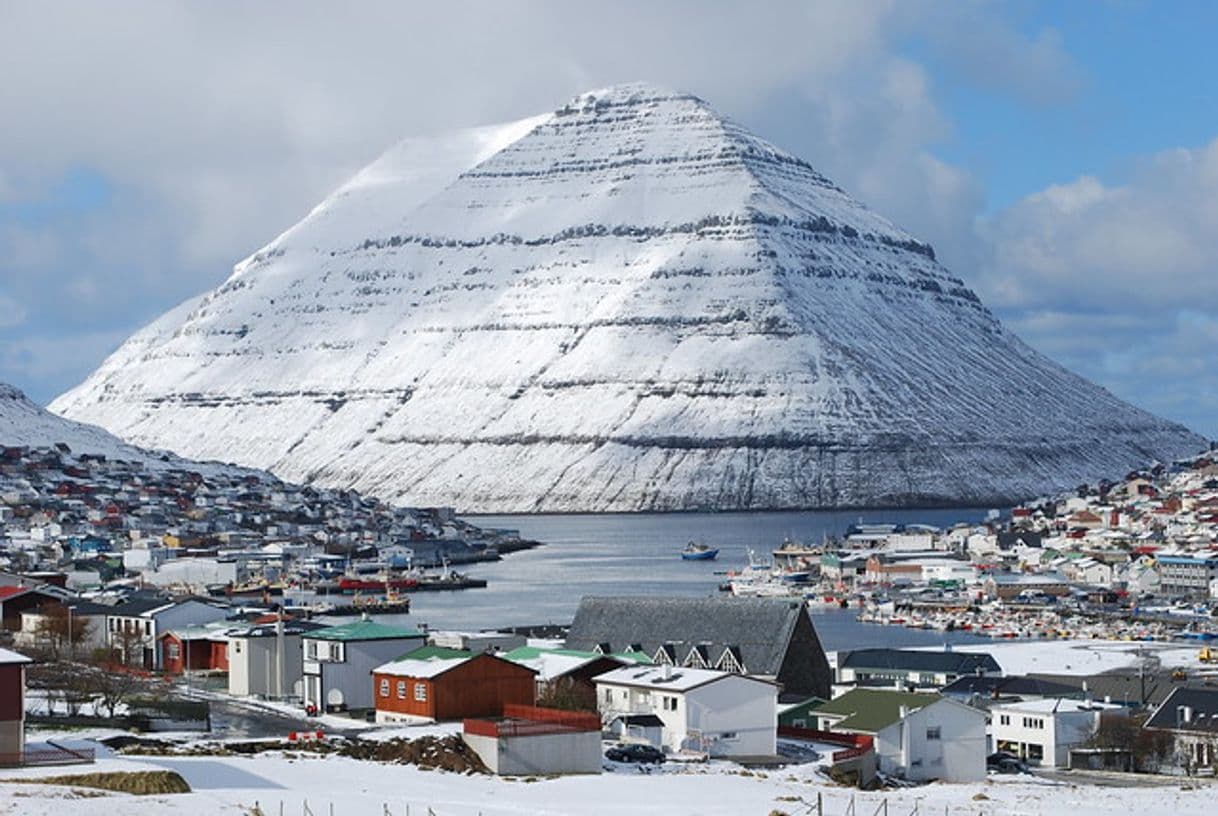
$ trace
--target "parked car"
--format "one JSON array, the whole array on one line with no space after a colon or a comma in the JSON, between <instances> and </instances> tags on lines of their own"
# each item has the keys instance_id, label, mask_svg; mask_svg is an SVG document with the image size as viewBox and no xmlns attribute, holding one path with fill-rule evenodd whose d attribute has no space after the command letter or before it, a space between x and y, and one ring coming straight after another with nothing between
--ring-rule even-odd
<instances>
[{"instance_id":1,"label":"parked car","mask_svg":"<svg viewBox=\"0 0 1218 816\"><path fill-rule=\"evenodd\" d=\"M665 757L662 751L652 746L643 744L622 744L610 748L605 753L606 758L615 761L641 763L661 763L665 761Z\"/></svg>"},{"instance_id":2,"label":"parked car","mask_svg":"<svg viewBox=\"0 0 1218 816\"><path fill-rule=\"evenodd\" d=\"M987 770L999 773L1028 773L1029 769L1025 762L1013 754L1003 751L999 751L988 756L986 762Z\"/></svg>"}]
</instances>

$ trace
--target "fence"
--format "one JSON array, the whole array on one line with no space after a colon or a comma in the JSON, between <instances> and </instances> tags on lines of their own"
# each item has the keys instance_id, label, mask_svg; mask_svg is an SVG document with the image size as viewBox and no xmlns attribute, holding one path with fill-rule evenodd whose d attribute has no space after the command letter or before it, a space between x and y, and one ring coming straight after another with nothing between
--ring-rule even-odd
<instances>
[{"instance_id":1,"label":"fence","mask_svg":"<svg viewBox=\"0 0 1218 816\"><path fill-rule=\"evenodd\" d=\"M465 719L463 725L464 733L489 737L524 736L577 732L598 732L602 729L599 715L593 713L568 711L515 704L504 704L503 720L479 719Z\"/></svg>"},{"instance_id":2,"label":"fence","mask_svg":"<svg viewBox=\"0 0 1218 816\"><path fill-rule=\"evenodd\" d=\"M874 739L870 736L838 733L790 726L778 726L778 736L782 737L840 745L845 748L840 751L835 751L831 756L831 762L838 763L865 754L873 749Z\"/></svg>"},{"instance_id":3,"label":"fence","mask_svg":"<svg viewBox=\"0 0 1218 816\"><path fill-rule=\"evenodd\" d=\"M0 767L26 767L64 765L93 763L95 759L95 748L69 749L55 746L48 748L40 748L17 753L0 753Z\"/></svg>"}]
</instances>

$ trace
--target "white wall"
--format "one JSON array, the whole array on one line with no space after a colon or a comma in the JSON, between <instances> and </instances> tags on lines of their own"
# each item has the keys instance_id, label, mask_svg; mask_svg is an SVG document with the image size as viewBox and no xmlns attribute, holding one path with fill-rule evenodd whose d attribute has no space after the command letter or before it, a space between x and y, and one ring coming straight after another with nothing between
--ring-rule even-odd
<instances>
[{"instance_id":1,"label":"white wall","mask_svg":"<svg viewBox=\"0 0 1218 816\"><path fill-rule=\"evenodd\" d=\"M689 691L685 696L685 706L689 731L700 731L704 737L714 740L705 748L712 756L772 756L776 754L777 703L777 687L736 676L729 676L721 680Z\"/></svg>"},{"instance_id":2,"label":"white wall","mask_svg":"<svg viewBox=\"0 0 1218 816\"><path fill-rule=\"evenodd\" d=\"M601 738L599 732L579 732L575 733L545 734L523 737L499 738L468 734L462 734L462 738L479 756L492 772L503 775L566 774L600 773L601 769Z\"/></svg>"},{"instance_id":3,"label":"white wall","mask_svg":"<svg viewBox=\"0 0 1218 816\"><path fill-rule=\"evenodd\" d=\"M881 771L916 781L936 779L949 782L971 782L986 779L985 758L987 754L986 713L945 698L912 712L905 718L876 734L876 751ZM938 739L929 737L930 731L937 728L939 733Z\"/></svg>"},{"instance_id":4,"label":"white wall","mask_svg":"<svg viewBox=\"0 0 1218 816\"><path fill-rule=\"evenodd\" d=\"M683 692L660 688L647 689L598 683L598 706L604 720L608 721L618 714L655 714L664 724L662 746L673 752L688 748L708 751L712 756L774 755L776 751L777 686L726 673L720 679ZM665 708L664 701L669 698L676 698L676 710ZM691 733L700 740L695 745L691 740Z\"/></svg>"}]
</instances>

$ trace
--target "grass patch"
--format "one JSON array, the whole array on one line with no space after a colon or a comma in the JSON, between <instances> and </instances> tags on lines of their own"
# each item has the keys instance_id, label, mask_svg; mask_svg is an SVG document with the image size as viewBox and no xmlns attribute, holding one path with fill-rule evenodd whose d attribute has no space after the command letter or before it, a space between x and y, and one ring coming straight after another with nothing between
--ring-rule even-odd
<instances>
[{"instance_id":1,"label":"grass patch","mask_svg":"<svg viewBox=\"0 0 1218 816\"><path fill-rule=\"evenodd\" d=\"M122 772L98 772L63 776L4 780L16 784L38 784L83 787L139 795L186 793L192 791L186 781L177 772L165 770L152 771Z\"/></svg>"}]
</instances>

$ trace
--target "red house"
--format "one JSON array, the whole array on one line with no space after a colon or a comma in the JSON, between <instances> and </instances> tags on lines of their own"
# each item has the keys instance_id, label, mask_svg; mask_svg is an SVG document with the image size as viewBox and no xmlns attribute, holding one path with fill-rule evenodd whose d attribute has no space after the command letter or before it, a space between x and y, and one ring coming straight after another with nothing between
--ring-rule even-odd
<instances>
[{"instance_id":1,"label":"red house","mask_svg":"<svg viewBox=\"0 0 1218 816\"><path fill-rule=\"evenodd\" d=\"M169 674L181 674L185 672L220 672L227 673L229 669L227 625L220 627L206 626L190 627L168 631L159 638L163 670Z\"/></svg>"},{"instance_id":2,"label":"red house","mask_svg":"<svg viewBox=\"0 0 1218 816\"><path fill-rule=\"evenodd\" d=\"M535 671L488 653L478 653L427 646L413 651L402 658L373 669L373 688L377 722L398 722L415 718L450 720L501 715L506 704L533 705L535 697Z\"/></svg>"},{"instance_id":3,"label":"red house","mask_svg":"<svg viewBox=\"0 0 1218 816\"><path fill-rule=\"evenodd\" d=\"M0 764L7 765L21 764L24 752L24 714L25 674L26 666L32 662L29 658L12 651L0 648Z\"/></svg>"}]
</instances>

